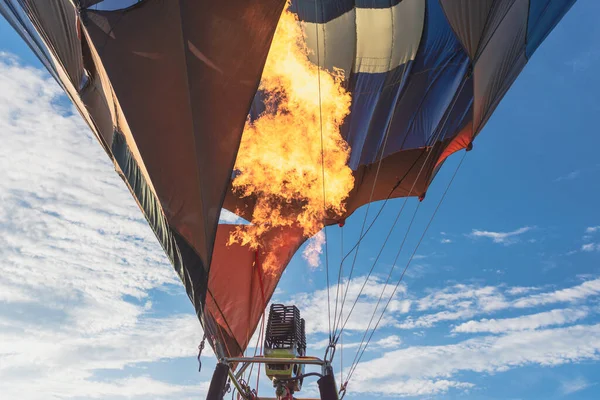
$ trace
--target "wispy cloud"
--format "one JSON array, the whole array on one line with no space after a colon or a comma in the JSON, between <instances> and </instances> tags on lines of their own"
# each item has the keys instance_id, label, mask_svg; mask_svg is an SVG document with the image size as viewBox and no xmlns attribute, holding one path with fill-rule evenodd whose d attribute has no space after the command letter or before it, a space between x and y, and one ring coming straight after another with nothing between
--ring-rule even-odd
<instances>
[{"instance_id":1,"label":"wispy cloud","mask_svg":"<svg viewBox=\"0 0 600 400\"><path fill-rule=\"evenodd\" d=\"M600 226L589 226L591 227L587 227L585 231L586 233L591 234L598 232L600 232Z\"/></svg>"},{"instance_id":2,"label":"wispy cloud","mask_svg":"<svg viewBox=\"0 0 600 400\"><path fill-rule=\"evenodd\" d=\"M596 384L590 382L582 377L572 379L563 381L561 384L561 392L565 395L569 395L586 389Z\"/></svg>"},{"instance_id":3,"label":"wispy cloud","mask_svg":"<svg viewBox=\"0 0 600 400\"><path fill-rule=\"evenodd\" d=\"M582 244L581 250L585 252L587 252L600 251L600 243L587 243L583 245Z\"/></svg>"},{"instance_id":4,"label":"wispy cloud","mask_svg":"<svg viewBox=\"0 0 600 400\"><path fill-rule=\"evenodd\" d=\"M342 321L346 321L348 315L364 283L364 288L345 326L345 332L357 331L362 333L368 326L372 315L376 309L378 301L383 291L382 301L376 310L380 313L385 303L392 294L395 285L387 285L378 277L371 277L365 285L366 276L361 276L352 279L349 284L344 308ZM325 288L311 293L297 293L287 301L291 304L296 304L302 311L302 315L306 322L306 334L327 333L329 325L327 309L328 296L327 289ZM380 327L390 326L394 324L399 315L407 314L411 307L411 301L404 298L406 293L406 286L401 284L391 300L385 315L380 322ZM335 296L337 292L337 285L331 285L330 290L332 315L335 309ZM342 297L346 289L347 281L342 281L339 288L340 297L338 305L342 305ZM341 306L337 308L339 314Z\"/></svg>"},{"instance_id":5,"label":"wispy cloud","mask_svg":"<svg viewBox=\"0 0 600 400\"><path fill-rule=\"evenodd\" d=\"M510 232L502 232L486 231L474 229L469 235L470 237L477 238L483 237L492 239L494 243L498 243L507 244L513 243L517 241L516 237L530 231L533 227L526 226Z\"/></svg>"},{"instance_id":6,"label":"wispy cloud","mask_svg":"<svg viewBox=\"0 0 600 400\"><path fill-rule=\"evenodd\" d=\"M380 350L397 349L402 344L402 340L399 336L395 335L389 335L377 340L371 341L366 348L368 351ZM360 347L364 349L366 341L364 342L340 342L339 347L341 349L356 349ZM312 350L319 349L325 349L329 344L329 339L325 339L314 343L310 346Z\"/></svg>"},{"instance_id":7,"label":"wispy cloud","mask_svg":"<svg viewBox=\"0 0 600 400\"><path fill-rule=\"evenodd\" d=\"M562 175L555 179L555 182L558 182L568 180L573 180L579 177L580 176L582 171L580 170L575 170L563 175Z\"/></svg>"},{"instance_id":8,"label":"wispy cloud","mask_svg":"<svg viewBox=\"0 0 600 400\"><path fill-rule=\"evenodd\" d=\"M3 397L26 399L86 397L91 398L140 397L181 398L203 390L199 385L178 385L142 375L108 381L98 381L96 371L111 369L120 370L127 366L166 359L193 357L202 333L194 313L155 319L149 296L151 290L173 291L186 300L180 283L138 208L108 159L79 116L69 107L60 89L50 77L36 69L22 66L10 56L0 54L0 167L2 174L0 181L0 302L0 389Z\"/></svg>"},{"instance_id":9,"label":"wispy cloud","mask_svg":"<svg viewBox=\"0 0 600 400\"><path fill-rule=\"evenodd\" d=\"M510 331L515 331L532 330L550 326L563 325L568 323L572 323L584 318L588 315L588 311L585 309L557 309L546 312L521 316L513 318L497 319L483 319L479 321L469 321L455 327L452 331L462 333L479 333L483 332L496 333L502 333Z\"/></svg>"},{"instance_id":10,"label":"wispy cloud","mask_svg":"<svg viewBox=\"0 0 600 400\"><path fill-rule=\"evenodd\" d=\"M396 388L396 396L415 395L404 391L402 383L414 379L434 381L438 379L451 380L453 376L466 371L481 373L496 373L526 365L553 366L587 360L598 360L600 356L600 324L595 325L579 325L562 328L515 332L499 336L486 336L475 338L452 344L440 346L416 346L389 352L378 358L360 363L353 378L351 387L353 391L375 393L390 394L389 384ZM445 386L442 393L458 385ZM427 394L441 393L430 390Z\"/></svg>"},{"instance_id":11,"label":"wispy cloud","mask_svg":"<svg viewBox=\"0 0 600 400\"><path fill-rule=\"evenodd\" d=\"M326 239L324 231L320 231L308 241L305 248L303 252L303 257L308 263L310 267L315 268L319 266L320 262L320 257L323 251L323 247Z\"/></svg>"},{"instance_id":12,"label":"wispy cloud","mask_svg":"<svg viewBox=\"0 0 600 400\"><path fill-rule=\"evenodd\" d=\"M581 53L573 59L566 63L572 67L574 72L582 72L587 70L591 67L597 62L600 57L600 52L596 50L588 50Z\"/></svg>"},{"instance_id":13,"label":"wispy cloud","mask_svg":"<svg viewBox=\"0 0 600 400\"><path fill-rule=\"evenodd\" d=\"M569 288L561 289L550 292L537 294L532 295L518 299L513 303L514 307L521 308L539 306L560 303L571 303L584 300L591 296L596 296L600 294L600 279L593 279Z\"/></svg>"},{"instance_id":14,"label":"wispy cloud","mask_svg":"<svg viewBox=\"0 0 600 400\"><path fill-rule=\"evenodd\" d=\"M430 328L442 322L465 320L480 315L489 314L503 310L529 308L563 303L572 304L583 302L591 297L600 295L600 279L590 279L580 284L567 288L539 293L530 293L540 290L536 288L490 286L480 287L473 285L458 284L443 288L432 290L432 293L419 299L412 300L414 305L413 310L428 312L421 315L411 315L395 323L396 327L403 329L411 329ZM502 324L519 323L534 323L525 317L519 321L503 321ZM541 323L543 319L552 315L529 316ZM496 322L487 321L486 326ZM471 322L469 326L473 326L474 322Z\"/></svg>"},{"instance_id":15,"label":"wispy cloud","mask_svg":"<svg viewBox=\"0 0 600 400\"><path fill-rule=\"evenodd\" d=\"M526 287L514 286L516 287L511 287L506 290L506 293L510 295L522 295L530 292L539 290L539 288L537 287Z\"/></svg>"},{"instance_id":16,"label":"wispy cloud","mask_svg":"<svg viewBox=\"0 0 600 400\"><path fill-rule=\"evenodd\" d=\"M506 307L507 302L499 287L491 286L480 287L473 285L457 284L445 288L432 290L432 293L416 301L418 309L422 311L442 308L451 309L455 309L470 305L476 305L480 308L490 311Z\"/></svg>"}]
</instances>

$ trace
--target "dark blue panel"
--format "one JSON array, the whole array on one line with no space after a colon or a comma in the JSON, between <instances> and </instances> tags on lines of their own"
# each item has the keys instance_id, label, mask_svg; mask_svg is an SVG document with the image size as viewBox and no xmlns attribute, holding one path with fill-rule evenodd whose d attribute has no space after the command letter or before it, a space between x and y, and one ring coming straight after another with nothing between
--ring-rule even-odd
<instances>
[{"instance_id":1,"label":"dark blue panel","mask_svg":"<svg viewBox=\"0 0 600 400\"><path fill-rule=\"evenodd\" d=\"M391 135L388 141L384 154L386 156L401 150L423 147L431 141L434 133L447 129L438 125L447 120L444 116L458 89L469 64L469 59L462 46L451 29L437 0L428 0L425 19L425 29L406 89L398 102L391 126Z\"/></svg>"},{"instance_id":2,"label":"dark blue panel","mask_svg":"<svg viewBox=\"0 0 600 400\"><path fill-rule=\"evenodd\" d=\"M301 21L323 23L334 19L352 10L355 6L355 0L292 0L290 8L292 12L296 13Z\"/></svg>"},{"instance_id":3,"label":"dark blue panel","mask_svg":"<svg viewBox=\"0 0 600 400\"><path fill-rule=\"evenodd\" d=\"M363 148L368 136L376 135L379 137L380 132L373 133L369 128L378 102L380 97L381 89L385 86L386 73L380 73L376 74L352 74L349 87L352 93L352 102L350 114L346 119L343 131L343 135L345 139L351 147L351 154L348 165L355 170L362 162Z\"/></svg>"},{"instance_id":4,"label":"dark blue panel","mask_svg":"<svg viewBox=\"0 0 600 400\"><path fill-rule=\"evenodd\" d=\"M301 21L323 23L334 19L351 10L355 7L360 8L375 8L380 9L393 7L402 1L400 0L292 0L290 8L292 12L297 13Z\"/></svg>"},{"instance_id":5,"label":"dark blue panel","mask_svg":"<svg viewBox=\"0 0 600 400\"><path fill-rule=\"evenodd\" d=\"M355 0L355 4L357 8L389 8L398 4L403 0Z\"/></svg>"},{"instance_id":6,"label":"dark blue panel","mask_svg":"<svg viewBox=\"0 0 600 400\"><path fill-rule=\"evenodd\" d=\"M529 59L542 42L575 2L577 0L530 0L527 35L527 41L526 54Z\"/></svg>"},{"instance_id":7,"label":"dark blue panel","mask_svg":"<svg viewBox=\"0 0 600 400\"><path fill-rule=\"evenodd\" d=\"M398 99L406 80L412 62L400 66L388 72L375 74L365 73L352 74L349 84L349 88L352 93L352 103L350 116L347 118L343 131L344 138L348 141L352 149L349 164L351 168L356 169L359 165L371 163L378 159L378 152L381 147Z\"/></svg>"},{"instance_id":8,"label":"dark blue panel","mask_svg":"<svg viewBox=\"0 0 600 400\"><path fill-rule=\"evenodd\" d=\"M351 112L343 127L343 135L352 149L349 164L352 169L376 162L383 152L385 156L404 150L426 146L435 136L440 140L455 134L471 116L470 109L472 101L472 83L453 102L469 64L468 56L452 31L437 0L428 0L423 35L415 60L385 73L354 73L350 75L347 85L352 94ZM348 2L337 0L332 2L322 1L324 13L319 15L319 20L327 20L342 14L346 6L351 3L363 6L389 6L397 1L363 0ZM306 12L299 17L304 20L315 19L314 2L310 0L295 1L296 12ZM257 94L251 113L251 118L262 112L261 95ZM384 147L386 132L390 133ZM452 110L447 109L453 104Z\"/></svg>"},{"instance_id":9,"label":"dark blue panel","mask_svg":"<svg viewBox=\"0 0 600 400\"><path fill-rule=\"evenodd\" d=\"M461 89L457 96L452 108L439 126L440 131L438 140L443 140L451 138L457 134L466 124L472 122L473 90L473 79L471 74L466 80L463 85L461 82L462 91ZM437 132L434 136L438 136Z\"/></svg>"}]
</instances>

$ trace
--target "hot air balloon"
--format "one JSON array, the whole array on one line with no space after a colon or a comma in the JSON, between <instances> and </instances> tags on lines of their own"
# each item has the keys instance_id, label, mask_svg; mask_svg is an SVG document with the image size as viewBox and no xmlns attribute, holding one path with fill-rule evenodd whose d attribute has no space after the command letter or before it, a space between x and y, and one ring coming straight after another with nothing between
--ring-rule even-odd
<instances>
[{"instance_id":1,"label":"hot air balloon","mask_svg":"<svg viewBox=\"0 0 600 400\"><path fill-rule=\"evenodd\" d=\"M327 0L231 0L227 1L183 0L0 0L0 12L24 39L69 96L112 161L156 235L183 284L219 362L208 398L221 399L228 375L244 398L253 398L249 388L240 387L233 372L253 362L269 362L271 366L314 364L324 367L319 382L322 398L333 399L340 395L332 376L330 354L323 359L306 357L302 321L295 307L272 305L267 330L272 335L265 341L274 355L270 360L242 357L285 268L301 245L325 225L341 224L358 208L374 201L413 196L423 199L439 168L453 152L468 150L528 60L576 0ZM262 117L299 118L292 108L281 111L282 99L296 103L295 95L278 90L283 78L265 84L268 70L286 69L268 62L283 11L303 30L300 42L308 68L317 79L318 92L309 94L320 113L307 122L321 129L314 165L286 170L287 178L273 178L268 165L285 165L297 152L290 146L287 156L276 154L290 140L283 131L270 140L282 142L275 150L249 142ZM297 184L307 187L302 178L322 172L322 180L313 177L310 184L323 185L321 212L307 212L308 199ZM252 187L253 165L261 165L279 193L268 198L265 188ZM278 358L275 340L284 330L294 341L293 361ZM218 224L222 208L253 222L255 228L237 224ZM292 398L293 383L303 378L300 368L281 384L279 398ZM259 208L270 212L263 224L255 223ZM322 91L333 90L340 101L332 105ZM334 137L324 145L323 127L333 129ZM326 177L325 164L335 169L342 178ZM265 164L261 158L270 151L275 164ZM243 236L254 229L254 241ZM333 336L329 350L333 352L336 341Z\"/></svg>"}]
</instances>

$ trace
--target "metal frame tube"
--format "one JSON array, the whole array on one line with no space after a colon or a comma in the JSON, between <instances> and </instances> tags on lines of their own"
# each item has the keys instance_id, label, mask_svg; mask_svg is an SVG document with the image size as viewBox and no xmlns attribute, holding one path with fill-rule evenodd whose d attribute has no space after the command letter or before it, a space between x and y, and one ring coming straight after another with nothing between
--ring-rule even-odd
<instances>
[{"instance_id":1,"label":"metal frame tube","mask_svg":"<svg viewBox=\"0 0 600 400\"><path fill-rule=\"evenodd\" d=\"M230 363L251 363L274 364L294 364L313 365L317 365L322 366L328 363L316 357L284 358L278 358L256 357L234 357L232 358L223 358L221 362Z\"/></svg>"},{"instance_id":2,"label":"metal frame tube","mask_svg":"<svg viewBox=\"0 0 600 400\"><path fill-rule=\"evenodd\" d=\"M247 368L251 363L247 362L244 362L240 368L236 373L235 375L236 379L240 379L242 375Z\"/></svg>"},{"instance_id":3,"label":"metal frame tube","mask_svg":"<svg viewBox=\"0 0 600 400\"><path fill-rule=\"evenodd\" d=\"M248 398L246 395L245 389L242 387L238 380L239 378L235 375L233 374L231 370L229 370L229 376L231 381L240 395L243 399L247 400Z\"/></svg>"}]
</instances>

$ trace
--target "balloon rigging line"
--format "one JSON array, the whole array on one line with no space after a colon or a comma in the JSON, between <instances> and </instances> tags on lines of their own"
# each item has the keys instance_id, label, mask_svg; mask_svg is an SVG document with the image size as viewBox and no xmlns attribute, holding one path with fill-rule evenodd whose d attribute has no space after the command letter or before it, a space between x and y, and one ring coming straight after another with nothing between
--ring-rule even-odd
<instances>
[{"instance_id":1,"label":"balloon rigging line","mask_svg":"<svg viewBox=\"0 0 600 400\"><path fill-rule=\"evenodd\" d=\"M321 158L322 181L323 199L323 221L325 220L326 212L326 196L325 183L324 160L323 122L322 115L321 81L320 66L319 34L319 25L315 23L316 39L317 67L318 89L319 111ZM325 253L326 275L328 319L328 330L330 343L332 339L331 318L331 309L329 275L328 239L327 236L327 228L325 225L323 228L325 239ZM315 15L318 15L318 0L315 0Z\"/></svg>"},{"instance_id":2,"label":"balloon rigging line","mask_svg":"<svg viewBox=\"0 0 600 400\"><path fill-rule=\"evenodd\" d=\"M400 185L412 170L417 163L420 159L424 152L422 152L415 160L411 166L407 171L404 176L400 178L394 187L392 188L383 202L377 213L365 231L360 235L358 240L348 252L343 255L340 265L340 273L342 270L343 263L359 245L360 243L369 232L381 214L394 192ZM340 310L340 320L336 321L336 325L334 328L334 338L337 331L337 323L341 321L341 315L343 310ZM340 285L339 280L341 273L338 276L338 288Z\"/></svg>"},{"instance_id":3,"label":"balloon rigging line","mask_svg":"<svg viewBox=\"0 0 600 400\"><path fill-rule=\"evenodd\" d=\"M211 290L207 286L207 292L208 292L216 307L224 321L227 328L228 329L232 339L234 340L239 349L243 349L242 348L237 340L237 339L233 333L233 331L228 322L222 310L218 304ZM229 349L227 343L224 338L222 331L217 328L216 331L218 331L220 334L227 352L228 352L230 356L232 354Z\"/></svg>"},{"instance_id":4,"label":"balloon rigging line","mask_svg":"<svg viewBox=\"0 0 600 400\"><path fill-rule=\"evenodd\" d=\"M439 123L434 136L430 141L432 144L431 149L428 153L414 181L408 194L405 198L402 206L399 211L393 224L375 260L372 265L359 293L356 298L352 306L340 331L340 335L347 323L378 261L405 207L408 200L414 189L425 166L426 166L430 156L434 153L433 147L440 138L448 120L450 113L454 107L459 96L462 91L467 80L470 75L468 73L463 76L460 85L451 102L446 110L443 122ZM334 332L334 343L337 339L336 337L337 329L337 323ZM347 288L350 283L350 277L347 283ZM342 307L345 300L345 296L342 305ZM363 239L360 237L359 241ZM384 208L382 207L380 211Z\"/></svg>"},{"instance_id":5,"label":"balloon rigging line","mask_svg":"<svg viewBox=\"0 0 600 400\"><path fill-rule=\"evenodd\" d=\"M354 365L365 341L365 339L371 327L374 318L377 313L378 308L392 275L396 261L395 260L389 271L387 278L373 312L367 327L365 330L360 343L358 349L352 362L351 367ZM397 254L400 254L405 244L407 238L411 230L413 224L420 208L421 202L419 202L415 208L412 217L402 241ZM341 330L344 331L345 323ZM346 324L348 321L346 319Z\"/></svg>"},{"instance_id":6,"label":"balloon rigging line","mask_svg":"<svg viewBox=\"0 0 600 400\"><path fill-rule=\"evenodd\" d=\"M342 382L343 378L343 337L340 337L340 382ZM340 244L340 254L343 259L344 253L344 225L342 225L340 229L340 237L341 235ZM338 273L338 289L339 287L339 280L340 275ZM337 312L335 315L334 313L334 318L337 317ZM337 297L336 299L336 309L337 307ZM342 315L340 315L341 319Z\"/></svg>"},{"instance_id":7,"label":"balloon rigging line","mask_svg":"<svg viewBox=\"0 0 600 400\"><path fill-rule=\"evenodd\" d=\"M401 207L398 212L394 221L380 249L376 258L373 262L369 271L357 296L356 297L344 322L340 329L338 337L340 337L351 316L356 305L365 288L368 281L371 276L378 261L386 246L405 207L407 203L408 197L406 197ZM416 212L415 212L409 225L403 241L401 247L403 246L407 236L410 231ZM422 203L419 202L416 209L418 211L419 205ZM410 191L409 194L410 197Z\"/></svg>"},{"instance_id":8,"label":"balloon rigging line","mask_svg":"<svg viewBox=\"0 0 600 400\"><path fill-rule=\"evenodd\" d=\"M403 279L403 278L422 242L445 198L457 175L465 159L467 152L465 151L442 195L423 232L416 246L402 272L382 312L365 345L361 352L359 345L360 355L355 363L350 368L346 383L350 380L375 332L378 327L398 288ZM392 271L395 267L395 265L400 254L400 248L392 265Z\"/></svg>"},{"instance_id":9,"label":"balloon rigging line","mask_svg":"<svg viewBox=\"0 0 600 400\"><path fill-rule=\"evenodd\" d=\"M391 227L375 259L372 264L360 290L354 301L350 310L337 336L339 337L348 322L355 307L366 286L367 283L374 270L376 265L388 242L404 210L409 198L411 195L420 177L426 166L430 156L434 153L432 146L421 166L413 183L399 210ZM441 133L441 129L433 140L434 144ZM405 241L410 229L410 224L404 239ZM405 244L403 240L402 245ZM336 339L334 335L334 341ZM414 221L414 214L413 219Z\"/></svg>"},{"instance_id":10,"label":"balloon rigging line","mask_svg":"<svg viewBox=\"0 0 600 400\"><path fill-rule=\"evenodd\" d=\"M334 338L337 331L338 325L341 321L341 317L346 299L351 279L362 240L364 237L363 233L377 181L387 145L388 140L391 129L393 118L393 113L387 124L386 132L374 180L362 225L359 239L351 252L356 248L351 268L348 277L340 310L340 317L337 321L337 313L334 317ZM375 221L379 216L385 205L395 189L399 186L400 182L395 186L386 199L384 203L369 226L367 233L373 225ZM341 260L338 278L338 286L339 288L340 275L345 258ZM405 63L403 67L402 76L404 77L408 68L409 64ZM408 137L408 133L404 138L399 148L402 149ZM400 95L400 91L396 98L396 105ZM408 175L407 171L404 177ZM337 297L336 299L336 307L337 305Z\"/></svg>"},{"instance_id":11,"label":"balloon rigging line","mask_svg":"<svg viewBox=\"0 0 600 400\"><path fill-rule=\"evenodd\" d=\"M404 176L399 179L395 186L391 189L374 218L370 223L365 232L361 235L357 241L350 250L346 253L342 255L342 262L346 260L347 258L353 251L357 247L359 242L366 236L380 215L388 201L390 200L393 193L396 190L414 167L421 157L424 152L422 152L415 160Z\"/></svg>"},{"instance_id":12,"label":"balloon rigging line","mask_svg":"<svg viewBox=\"0 0 600 400\"><path fill-rule=\"evenodd\" d=\"M254 357L256 357L258 353L259 344L262 342L262 337L264 333L265 315L263 311L263 313L260 324L259 329L259 333L255 347L254 352ZM250 371L247 377L246 382L249 383L252 375L254 363L253 362L250 366ZM257 385L258 387L258 383L257 381ZM260 370L259 373L260 375Z\"/></svg>"},{"instance_id":13,"label":"balloon rigging line","mask_svg":"<svg viewBox=\"0 0 600 400\"><path fill-rule=\"evenodd\" d=\"M341 280L341 274L345 257L341 260L338 272L338 284L336 290L336 303L334 319L334 325L333 338L335 338L335 333L337 330L338 323L341 322L341 316L343 312L344 304L346 299L349 286L362 239L365 228L366 222L370 208L375 189L388 140L391 129L391 118L386 129L383 146L381 150L381 154L379 158L378 164L366 209L361 228L358 241L349 254L356 248L351 268L349 273L348 280L344 293L340 307L340 319L337 318L337 308L339 297L339 288ZM385 205L385 202L380 209L372 223L370 224L369 229L377 218ZM406 70L406 65L403 69Z\"/></svg>"}]
</instances>

